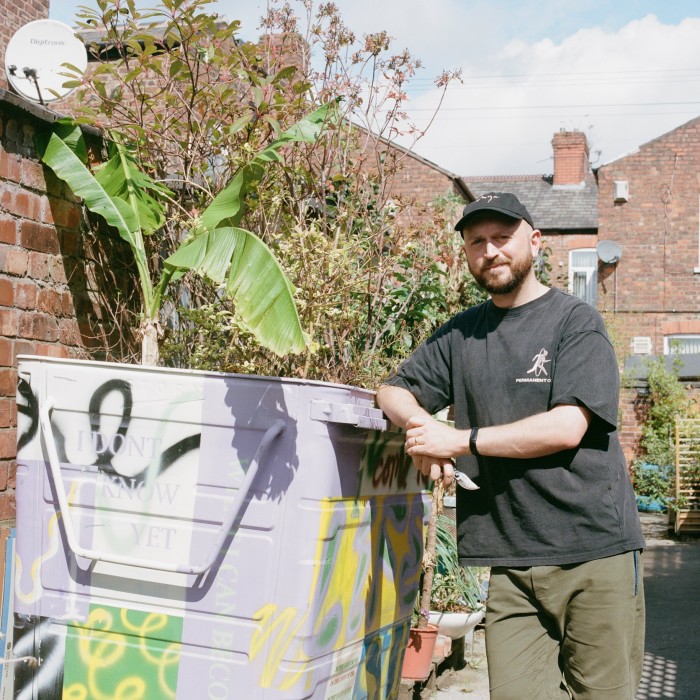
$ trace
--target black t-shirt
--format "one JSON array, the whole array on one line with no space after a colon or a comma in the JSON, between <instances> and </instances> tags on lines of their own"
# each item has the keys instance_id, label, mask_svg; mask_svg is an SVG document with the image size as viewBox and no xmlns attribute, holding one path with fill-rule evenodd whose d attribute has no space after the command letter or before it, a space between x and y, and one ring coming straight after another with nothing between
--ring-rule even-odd
<instances>
[{"instance_id":1,"label":"black t-shirt","mask_svg":"<svg viewBox=\"0 0 700 700\"><path fill-rule=\"evenodd\" d=\"M546 411L559 404L584 405L595 416L578 448L535 459L459 457L456 467L471 476L480 488L471 492L457 487L458 548L461 562L466 565L519 566L578 563L644 547L633 491L616 431L619 390L619 379L616 358L599 314L591 305L553 288L538 299L513 309L499 309L491 300L458 314L415 351L386 383L408 389L431 414L453 404L457 429L505 424Z\"/></svg>"}]
</instances>

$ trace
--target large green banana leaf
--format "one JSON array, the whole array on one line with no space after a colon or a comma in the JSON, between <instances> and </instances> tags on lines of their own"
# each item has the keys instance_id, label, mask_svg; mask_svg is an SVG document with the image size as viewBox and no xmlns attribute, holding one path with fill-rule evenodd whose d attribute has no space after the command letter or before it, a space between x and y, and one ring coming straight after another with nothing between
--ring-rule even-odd
<instances>
[{"instance_id":1,"label":"large green banana leaf","mask_svg":"<svg viewBox=\"0 0 700 700\"><path fill-rule=\"evenodd\" d=\"M77 125L69 132L65 132L65 123L60 127L67 135L66 140L53 133L37 137L37 148L42 161L62 180L66 182L76 196L82 198L89 210L103 217L108 224L114 227L122 238L128 242L133 252L139 273L145 307L150 308L152 304L153 290L142 240L142 235L137 214L127 201L109 194L79 157L74 150L83 139L75 136L75 129L80 130Z\"/></svg>"},{"instance_id":2,"label":"large green banana leaf","mask_svg":"<svg viewBox=\"0 0 700 700\"><path fill-rule=\"evenodd\" d=\"M222 227L200 233L190 242L182 246L166 260L166 264L194 271L208 278L216 284L223 285L227 295L235 301L237 314L245 326L257 337L261 344L280 355L290 352L302 352L306 345L306 337L302 329L293 297L293 288L273 253L262 240L250 232L240 228Z\"/></svg>"},{"instance_id":3,"label":"large green banana leaf","mask_svg":"<svg viewBox=\"0 0 700 700\"><path fill-rule=\"evenodd\" d=\"M251 186L261 179L267 164L281 160L279 149L290 142L315 142L327 121L336 117L333 102L319 108L298 122L267 146L247 165L243 167L203 213L197 227L196 235L184 243L165 263L163 276L154 289L146 259L143 236L154 231L164 223L163 206L158 200L158 194L171 194L141 171L125 147L115 143L112 148L112 157L93 175L79 157L85 150L79 127L60 124L50 136L37 138L37 147L43 161L83 200L88 209L102 216L131 246L140 275L146 319L156 319L164 290L170 281L191 270L224 287L228 296L234 300L239 318L263 345L279 354L303 351L306 341L293 298L294 290L271 250L254 234L236 226L245 213L245 199Z\"/></svg>"},{"instance_id":4,"label":"large green banana leaf","mask_svg":"<svg viewBox=\"0 0 700 700\"><path fill-rule=\"evenodd\" d=\"M165 205L150 193L173 196L171 191L140 170L135 159L122 144L112 141L110 145L110 159L95 170L95 177L110 197L126 201L136 216L138 228L147 236L165 225Z\"/></svg>"},{"instance_id":5,"label":"large green banana leaf","mask_svg":"<svg viewBox=\"0 0 700 700\"><path fill-rule=\"evenodd\" d=\"M129 205L123 200L116 201L106 191L70 146L67 139L60 138L56 133L51 133L46 140L38 139L37 143L41 160L52 169L59 178L67 183L75 195L83 199L90 210L102 216L108 224L116 228L120 236L132 245L134 244L133 232L139 229L137 218Z\"/></svg>"}]
</instances>

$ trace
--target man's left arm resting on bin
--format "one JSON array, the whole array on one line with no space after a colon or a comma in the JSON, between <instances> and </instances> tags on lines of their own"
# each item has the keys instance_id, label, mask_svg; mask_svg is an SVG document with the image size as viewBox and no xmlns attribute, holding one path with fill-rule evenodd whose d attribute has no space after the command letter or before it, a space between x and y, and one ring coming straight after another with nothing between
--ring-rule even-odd
<instances>
[{"instance_id":1,"label":"man's left arm resting on bin","mask_svg":"<svg viewBox=\"0 0 700 700\"><path fill-rule=\"evenodd\" d=\"M592 414L587 408L579 405L560 404L543 413L536 414L512 423L479 428L476 444L479 455L520 459L541 457L561 451L578 447L592 419ZM390 385L381 385L377 392L377 403L392 422L406 429L406 450L413 458L426 456L451 459L461 455L471 454L469 443L471 430L459 430L433 419L408 390Z\"/></svg>"},{"instance_id":2,"label":"man's left arm resting on bin","mask_svg":"<svg viewBox=\"0 0 700 700\"><path fill-rule=\"evenodd\" d=\"M430 422L440 425L418 402L410 392L402 388L388 385L381 385L377 391L377 403L392 423L406 429L410 421L421 421ZM428 476L433 480L443 477L445 486L449 485L454 477L454 467L452 457L413 453L412 457L416 467L423 475Z\"/></svg>"}]
</instances>

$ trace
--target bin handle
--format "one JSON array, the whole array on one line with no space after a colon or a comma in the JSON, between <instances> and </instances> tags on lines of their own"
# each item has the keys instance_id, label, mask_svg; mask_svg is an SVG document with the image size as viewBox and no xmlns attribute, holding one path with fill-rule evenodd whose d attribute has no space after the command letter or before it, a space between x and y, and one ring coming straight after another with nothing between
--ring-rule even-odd
<instances>
[{"instance_id":1,"label":"bin handle","mask_svg":"<svg viewBox=\"0 0 700 700\"><path fill-rule=\"evenodd\" d=\"M384 431L388 430L389 424L383 413L380 409L352 404L335 403L319 400L311 400L310 405L310 419L331 423L345 424L364 429Z\"/></svg>"},{"instance_id":2,"label":"bin handle","mask_svg":"<svg viewBox=\"0 0 700 700\"><path fill-rule=\"evenodd\" d=\"M209 570L216 559L238 516L251 487L258 470L260 462L265 456L272 442L285 428L285 421L279 418L267 429L245 475L237 494L223 520L221 527L206 559L202 564L157 562L151 560L114 553L106 553L83 547L78 543L61 473L59 460L50 419L50 414L54 406L54 398L48 397L40 408L40 422L48 454L50 469L54 482L59 508L59 515L63 519L68 546L74 555L93 560L170 572L199 575Z\"/></svg>"}]
</instances>

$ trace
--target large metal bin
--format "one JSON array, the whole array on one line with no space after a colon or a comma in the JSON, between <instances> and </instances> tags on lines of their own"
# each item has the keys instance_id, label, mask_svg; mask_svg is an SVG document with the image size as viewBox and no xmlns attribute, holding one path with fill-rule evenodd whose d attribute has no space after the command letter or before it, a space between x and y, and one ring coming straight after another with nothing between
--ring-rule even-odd
<instances>
[{"instance_id":1,"label":"large metal bin","mask_svg":"<svg viewBox=\"0 0 700 700\"><path fill-rule=\"evenodd\" d=\"M430 506L427 487L402 451L403 439L374 406L373 392L329 383L33 357L19 358L17 502L13 656L35 656L38 667L18 663L9 697L75 700L323 699L396 697L423 551L423 534Z\"/></svg>"}]
</instances>

